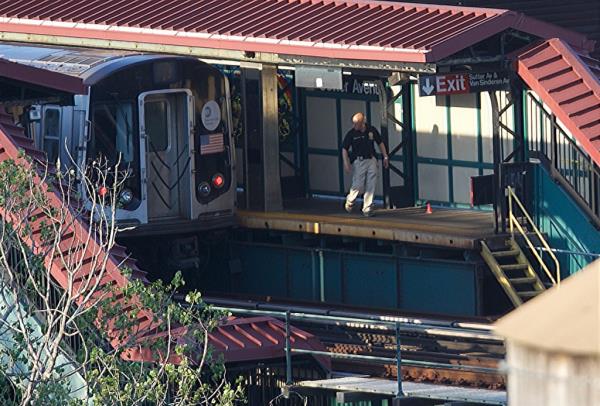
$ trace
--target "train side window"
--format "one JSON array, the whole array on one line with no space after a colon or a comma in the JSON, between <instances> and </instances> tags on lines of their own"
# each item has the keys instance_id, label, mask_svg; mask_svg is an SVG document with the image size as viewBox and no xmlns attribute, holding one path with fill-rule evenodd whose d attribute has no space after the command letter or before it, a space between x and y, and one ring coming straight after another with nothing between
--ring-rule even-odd
<instances>
[{"instance_id":1,"label":"train side window","mask_svg":"<svg viewBox=\"0 0 600 406\"><path fill-rule=\"evenodd\" d=\"M43 123L43 150L47 153L48 161L52 163L56 162L59 155L60 131L60 110L56 108L46 108L44 112Z\"/></svg>"},{"instance_id":2,"label":"train side window","mask_svg":"<svg viewBox=\"0 0 600 406\"><path fill-rule=\"evenodd\" d=\"M121 154L120 159L122 163L128 163L133 161L134 157L133 130L133 111L131 103L123 103L121 104L99 104L95 105L93 116L93 126L94 134L93 147L94 159L98 154L108 158L110 163L114 163L118 160L117 152Z\"/></svg>"},{"instance_id":3,"label":"train side window","mask_svg":"<svg viewBox=\"0 0 600 406\"><path fill-rule=\"evenodd\" d=\"M150 148L152 152L159 152L166 151L169 146L168 121L168 106L166 101L151 101L145 103L144 109L145 127L146 134L147 134L150 141Z\"/></svg>"},{"instance_id":4,"label":"train side window","mask_svg":"<svg viewBox=\"0 0 600 406\"><path fill-rule=\"evenodd\" d=\"M116 150L122 153L122 158L124 162L131 162L133 158L133 112L131 104L119 104L116 108Z\"/></svg>"}]
</instances>

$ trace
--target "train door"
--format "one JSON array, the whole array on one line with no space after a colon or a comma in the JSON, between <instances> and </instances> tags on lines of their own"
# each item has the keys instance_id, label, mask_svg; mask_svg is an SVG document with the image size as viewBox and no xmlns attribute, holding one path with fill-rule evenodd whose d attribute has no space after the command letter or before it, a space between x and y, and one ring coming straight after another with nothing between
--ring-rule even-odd
<instances>
[{"instance_id":1,"label":"train door","mask_svg":"<svg viewBox=\"0 0 600 406\"><path fill-rule=\"evenodd\" d=\"M38 144L46 153L48 161L55 164L60 155L61 137L62 133L61 110L60 106L47 105L42 107L41 133L39 139Z\"/></svg>"},{"instance_id":2,"label":"train door","mask_svg":"<svg viewBox=\"0 0 600 406\"><path fill-rule=\"evenodd\" d=\"M139 96L140 133L142 173L142 196L146 197L145 203L147 207L147 220L152 221L191 217L191 176L190 171L191 151L190 147L191 133L193 126L193 98L188 90L150 91Z\"/></svg>"}]
</instances>

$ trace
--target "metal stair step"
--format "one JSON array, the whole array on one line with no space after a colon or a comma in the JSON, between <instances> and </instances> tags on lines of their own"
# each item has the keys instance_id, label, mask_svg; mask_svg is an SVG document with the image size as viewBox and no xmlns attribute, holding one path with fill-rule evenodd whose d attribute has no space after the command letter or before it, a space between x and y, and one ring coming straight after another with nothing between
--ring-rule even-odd
<instances>
[{"instance_id":1,"label":"metal stair step","mask_svg":"<svg viewBox=\"0 0 600 406\"><path fill-rule=\"evenodd\" d=\"M533 283L537 280L536 279L535 277L522 277L520 278L509 278L509 281L514 284L520 284Z\"/></svg>"},{"instance_id":2,"label":"metal stair step","mask_svg":"<svg viewBox=\"0 0 600 406\"><path fill-rule=\"evenodd\" d=\"M522 297L523 298L531 298L536 296L540 294L542 292L538 291L520 291L522 292L517 292L518 296Z\"/></svg>"},{"instance_id":3,"label":"metal stair step","mask_svg":"<svg viewBox=\"0 0 600 406\"><path fill-rule=\"evenodd\" d=\"M509 250L507 251L498 251L492 252L492 254L495 258L514 257L518 255L520 251L516 250Z\"/></svg>"},{"instance_id":4,"label":"metal stair step","mask_svg":"<svg viewBox=\"0 0 600 406\"><path fill-rule=\"evenodd\" d=\"M528 268L528 265L526 264L512 264L508 265L500 265L500 268L503 270L524 270Z\"/></svg>"}]
</instances>

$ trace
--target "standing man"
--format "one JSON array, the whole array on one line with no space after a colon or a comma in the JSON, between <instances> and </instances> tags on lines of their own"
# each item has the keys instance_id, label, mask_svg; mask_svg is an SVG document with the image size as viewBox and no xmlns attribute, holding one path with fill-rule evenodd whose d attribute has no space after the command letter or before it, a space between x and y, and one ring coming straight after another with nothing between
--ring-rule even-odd
<instances>
[{"instance_id":1,"label":"standing man","mask_svg":"<svg viewBox=\"0 0 600 406\"><path fill-rule=\"evenodd\" d=\"M389 161L385 146L378 131L373 127L367 124L363 113L358 112L352 117L353 127L346 135L343 142L342 154L345 173L353 173L352 180L352 185L346 198L345 207L347 212L351 212L355 201L359 194L364 192L363 203L363 214L368 217L373 215L373 200L377 179L377 160L375 154L374 142L378 145L383 158L384 167L388 169Z\"/></svg>"}]
</instances>

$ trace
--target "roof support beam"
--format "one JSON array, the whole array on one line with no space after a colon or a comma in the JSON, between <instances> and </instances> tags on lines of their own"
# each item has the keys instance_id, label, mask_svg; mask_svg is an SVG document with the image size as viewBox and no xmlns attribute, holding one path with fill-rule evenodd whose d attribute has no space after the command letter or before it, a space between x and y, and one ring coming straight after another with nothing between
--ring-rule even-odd
<instances>
[{"instance_id":1,"label":"roof support beam","mask_svg":"<svg viewBox=\"0 0 600 406\"><path fill-rule=\"evenodd\" d=\"M278 100L277 66L272 65L263 65L261 72L262 116L263 171L264 181L264 211L273 211L282 210L283 206L280 176L279 143Z\"/></svg>"},{"instance_id":2,"label":"roof support beam","mask_svg":"<svg viewBox=\"0 0 600 406\"><path fill-rule=\"evenodd\" d=\"M72 46L94 48L116 49L137 52L157 53L183 55L218 60L227 60L237 62L245 62L264 63L276 65L298 65L332 67L339 67L349 69L355 69L397 72L424 73L435 73L436 65L432 63L382 61L355 60L334 58L326 58L259 52L252 52L191 46L104 39L92 38L80 38L64 36L24 33L1 31L0 40L5 41L30 43L60 46Z\"/></svg>"}]
</instances>

